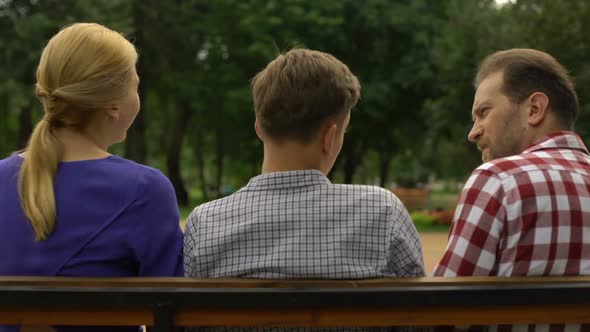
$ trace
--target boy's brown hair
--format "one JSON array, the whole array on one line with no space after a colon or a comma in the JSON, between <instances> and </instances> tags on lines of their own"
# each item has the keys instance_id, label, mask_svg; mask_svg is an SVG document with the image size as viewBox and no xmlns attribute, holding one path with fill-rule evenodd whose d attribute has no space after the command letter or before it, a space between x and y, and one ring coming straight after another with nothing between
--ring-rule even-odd
<instances>
[{"instance_id":1,"label":"boy's brown hair","mask_svg":"<svg viewBox=\"0 0 590 332\"><path fill-rule=\"evenodd\" d=\"M579 104L573 81L564 67L552 56L544 52L532 49L510 49L491 54L482 61L474 82L476 88L490 74L501 71L503 72L503 93L514 103L519 104L535 92L543 92L548 96L551 110L558 115L564 127L572 130L579 110Z\"/></svg>"},{"instance_id":2,"label":"boy's brown hair","mask_svg":"<svg viewBox=\"0 0 590 332\"><path fill-rule=\"evenodd\" d=\"M317 51L304 49L293 49L277 57L252 79L251 85L255 112L257 120L263 132L276 140L280 141L286 138L295 139L305 143L309 142L322 124L328 118L349 111L356 105L360 95L360 85L358 80L351 72L348 67L333 56L329 54Z\"/></svg>"}]
</instances>

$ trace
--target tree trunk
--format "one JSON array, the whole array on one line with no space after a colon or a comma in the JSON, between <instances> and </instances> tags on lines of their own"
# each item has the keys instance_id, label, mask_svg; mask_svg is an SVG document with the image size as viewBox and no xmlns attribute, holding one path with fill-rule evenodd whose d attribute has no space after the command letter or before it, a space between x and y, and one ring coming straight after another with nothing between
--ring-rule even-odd
<instances>
[{"instance_id":1,"label":"tree trunk","mask_svg":"<svg viewBox=\"0 0 590 332\"><path fill-rule=\"evenodd\" d=\"M125 158L130 159L142 164L145 164L147 155L147 148L145 140L145 112L139 112L133 124L128 131L125 143ZM145 26L141 0L136 0L133 4L133 18L135 29L135 38L134 45L140 50L144 49L144 45L145 43L143 31ZM139 85L139 91L140 105L144 105L146 94L146 83L144 67L144 57L139 55L137 66L137 71L140 78L144 78Z\"/></svg>"},{"instance_id":2,"label":"tree trunk","mask_svg":"<svg viewBox=\"0 0 590 332\"><path fill-rule=\"evenodd\" d=\"M358 140L351 138L345 141L342 151L343 156L342 161L342 166L344 177L344 183L348 184L352 183L354 175L360 164L363 156L364 144Z\"/></svg>"},{"instance_id":3,"label":"tree trunk","mask_svg":"<svg viewBox=\"0 0 590 332\"><path fill-rule=\"evenodd\" d=\"M388 180L389 180L389 168L391 163L392 157L390 153L383 153L383 152L379 154L379 173L380 187L386 188Z\"/></svg>"},{"instance_id":4,"label":"tree trunk","mask_svg":"<svg viewBox=\"0 0 590 332\"><path fill-rule=\"evenodd\" d=\"M18 122L19 128L18 126L17 149L19 150L25 148L28 142L33 129L32 120L32 106L28 105L23 107L20 112L18 118Z\"/></svg>"},{"instance_id":5,"label":"tree trunk","mask_svg":"<svg viewBox=\"0 0 590 332\"><path fill-rule=\"evenodd\" d=\"M341 167L342 161L343 157L344 159L344 155L342 152L337 158L332 168L328 174L327 173L327 177L332 183L333 181L333 179L336 173L338 168Z\"/></svg>"},{"instance_id":6,"label":"tree trunk","mask_svg":"<svg viewBox=\"0 0 590 332\"><path fill-rule=\"evenodd\" d=\"M220 125L221 121L218 121L218 125L216 129L216 180L217 196L221 198L223 194L222 187L223 169L224 163L223 165L224 153L224 140L223 131Z\"/></svg>"},{"instance_id":7,"label":"tree trunk","mask_svg":"<svg viewBox=\"0 0 590 332\"><path fill-rule=\"evenodd\" d=\"M205 177L205 165L204 150L203 145L204 147L203 131L197 129L196 132L197 136L196 143L197 148L196 152L196 156L198 169L198 175L201 188L203 201L205 202L209 201L209 198L207 185L207 181Z\"/></svg>"},{"instance_id":8,"label":"tree trunk","mask_svg":"<svg viewBox=\"0 0 590 332\"><path fill-rule=\"evenodd\" d=\"M346 184L351 184L354 176L355 171L356 173L357 166L353 159L355 159L351 156L347 156L344 160L343 166L344 182Z\"/></svg>"},{"instance_id":9,"label":"tree trunk","mask_svg":"<svg viewBox=\"0 0 590 332\"><path fill-rule=\"evenodd\" d=\"M261 161L252 159L251 170L251 174L250 178L254 177L260 174L261 170Z\"/></svg>"},{"instance_id":10,"label":"tree trunk","mask_svg":"<svg viewBox=\"0 0 590 332\"><path fill-rule=\"evenodd\" d=\"M14 139L11 134L8 125L9 115L8 111L9 107L9 97L5 94L1 94L0 99L4 102L0 106L0 119L4 119L0 123L0 138L1 136L0 145L0 158L4 158L7 152L15 150L15 144Z\"/></svg>"},{"instance_id":11,"label":"tree trunk","mask_svg":"<svg viewBox=\"0 0 590 332\"><path fill-rule=\"evenodd\" d=\"M180 157L183 141L189 120L192 113L190 108L189 103L182 103L178 109L174 112L175 116L172 132L169 134L171 135L167 151L167 162L168 176L175 189L175 190L179 206L186 206L188 203L188 195L180 170Z\"/></svg>"}]
</instances>

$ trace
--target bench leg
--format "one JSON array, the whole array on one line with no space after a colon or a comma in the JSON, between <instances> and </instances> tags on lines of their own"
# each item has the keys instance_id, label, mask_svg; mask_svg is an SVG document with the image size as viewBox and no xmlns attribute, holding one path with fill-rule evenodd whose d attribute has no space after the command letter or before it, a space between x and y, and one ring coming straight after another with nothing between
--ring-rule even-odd
<instances>
[{"instance_id":1,"label":"bench leg","mask_svg":"<svg viewBox=\"0 0 590 332\"><path fill-rule=\"evenodd\" d=\"M174 322L172 306L167 303L165 304L158 304L154 312L154 321L153 332L174 332Z\"/></svg>"}]
</instances>

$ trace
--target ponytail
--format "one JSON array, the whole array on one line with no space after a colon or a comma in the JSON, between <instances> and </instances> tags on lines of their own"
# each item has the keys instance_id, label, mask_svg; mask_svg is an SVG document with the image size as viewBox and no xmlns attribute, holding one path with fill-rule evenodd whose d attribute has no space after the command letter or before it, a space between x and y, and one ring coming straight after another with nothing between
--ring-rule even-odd
<instances>
[{"instance_id":1,"label":"ponytail","mask_svg":"<svg viewBox=\"0 0 590 332\"><path fill-rule=\"evenodd\" d=\"M19 194L22 207L26 216L29 220L35 233L35 240L40 241L44 240L54 231L56 220L56 205L54 189L54 181L58 165L62 158L63 152L63 148L60 141L54 136L49 119L45 118L35 126L28 144L26 157L21 168L19 179Z\"/></svg>"},{"instance_id":2,"label":"ponytail","mask_svg":"<svg viewBox=\"0 0 590 332\"><path fill-rule=\"evenodd\" d=\"M77 23L63 29L51 38L42 53L37 71L36 94L43 106L45 116L35 127L26 149L27 153L19 175L19 196L24 213L31 223L37 241L45 240L50 236L56 226L56 201L54 189L55 178L59 163L62 161L64 152L63 144L55 135L56 130L63 128L83 129L88 123L95 111L114 101L121 100L128 92L128 88L133 78L134 69L137 59L137 53L133 45L120 34L101 25L92 23Z\"/></svg>"}]
</instances>

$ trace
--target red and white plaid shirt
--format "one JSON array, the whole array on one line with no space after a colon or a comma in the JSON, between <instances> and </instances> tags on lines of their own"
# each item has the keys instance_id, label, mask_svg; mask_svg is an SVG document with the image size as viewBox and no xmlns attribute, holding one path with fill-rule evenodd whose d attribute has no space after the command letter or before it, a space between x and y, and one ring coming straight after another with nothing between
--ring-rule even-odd
<instances>
[{"instance_id":1,"label":"red and white plaid shirt","mask_svg":"<svg viewBox=\"0 0 590 332\"><path fill-rule=\"evenodd\" d=\"M446 251L434 272L434 276L537 276L560 275L590 275L590 154L579 136L572 132L562 131L553 133L539 140L521 154L494 160L483 164L474 171L463 188L454 217ZM580 325L568 325L567 330L579 330Z\"/></svg>"},{"instance_id":2,"label":"red and white plaid shirt","mask_svg":"<svg viewBox=\"0 0 590 332\"><path fill-rule=\"evenodd\" d=\"M551 134L539 140L521 154L491 161L480 166L474 171L463 189L454 217L447 249L434 272L434 276L519 276L574 275L590 274L590 154L581 139L575 133L563 131Z\"/></svg>"}]
</instances>

